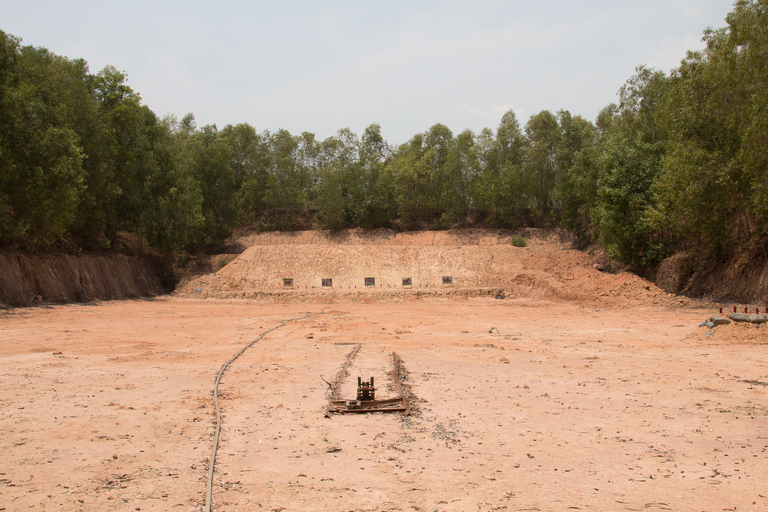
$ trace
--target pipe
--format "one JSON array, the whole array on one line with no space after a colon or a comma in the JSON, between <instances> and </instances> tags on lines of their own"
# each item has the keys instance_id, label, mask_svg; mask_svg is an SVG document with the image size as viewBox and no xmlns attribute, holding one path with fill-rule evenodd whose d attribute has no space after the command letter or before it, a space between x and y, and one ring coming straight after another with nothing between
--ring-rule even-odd
<instances>
[{"instance_id":1,"label":"pipe","mask_svg":"<svg viewBox=\"0 0 768 512\"><path fill-rule=\"evenodd\" d=\"M315 313L309 313L305 316L282 320L281 324L265 331L256 339L252 341L242 348L239 352L223 365L217 375L214 386L214 402L217 421L215 434L206 487L206 501L204 511L211 512L212 490L215 461L220 436L221 426L221 415L218 400L218 387L222 377L226 369L249 348L262 339L267 334L284 326L290 322L304 319L315 315ZM323 311L318 314L325 314Z\"/></svg>"}]
</instances>

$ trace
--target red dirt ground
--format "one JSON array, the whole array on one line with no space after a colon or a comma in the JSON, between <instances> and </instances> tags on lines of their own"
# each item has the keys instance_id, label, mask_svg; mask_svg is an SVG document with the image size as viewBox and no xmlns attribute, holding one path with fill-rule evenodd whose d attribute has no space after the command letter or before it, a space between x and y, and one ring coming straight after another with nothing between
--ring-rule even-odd
<instances>
[{"instance_id":1,"label":"red dirt ground","mask_svg":"<svg viewBox=\"0 0 768 512\"><path fill-rule=\"evenodd\" d=\"M472 258L488 247L513 270L503 277L504 301L482 295L495 284L480 274L449 289L371 290L269 289L248 276L260 268L250 249L214 276L195 279L173 297L0 311L0 510L202 511L215 423L211 392L217 372L240 349L283 320L313 314L269 333L232 364L221 381L223 425L214 478L213 510L466 511L515 510L768 510L768 476L764 470L768 443L768 326L724 325L710 335L697 324L715 312L713 306L671 297L635 276L599 274L584 256L547 239L533 240L528 248L505 252L497 236L496 243L446 243L446 253ZM324 417L327 387L356 343L362 347L341 390L345 397L354 398L356 377L376 377L379 398L393 395L390 356L394 350L403 360L415 415L378 414ZM344 254L371 255L347 239L348 250L336 255L340 266L357 278L370 270L356 267ZM338 243L297 243L292 252L312 251L323 266ZM197 283L218 280L242 283L240 289L203 288ZM423 268L406 253L405 263L390 272ZM477 264L452 255L456 273ZM294 278L312 280L314 274L297 266ZM259 298L222 298L230 293ZM424 255L427 244L412 243Z\"/></svg>"}]
</instances>

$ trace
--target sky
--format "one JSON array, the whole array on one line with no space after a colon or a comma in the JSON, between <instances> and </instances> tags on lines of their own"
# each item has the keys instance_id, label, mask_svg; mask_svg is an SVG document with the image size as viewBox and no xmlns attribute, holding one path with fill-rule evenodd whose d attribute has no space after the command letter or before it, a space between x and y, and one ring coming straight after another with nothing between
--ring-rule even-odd
<instances>
[{"instance_id":1,"label":"sky","mask_svg":"<svg viewBox=\"0 0 768 512\"><path fill-rule=\"evenodd\" d=\"M407 0L167 1L147 2L0 0L0 29L23 39L23 44L46 48L61 56L86 59L93 74L110 64L127 74L127 83L158 116L194 114L198 126L249 123L259 131L285 129L296 135L308 130L322 140L347 127L360 136L371 123L378 123L385 140L398 145L438 123L447 125L455 135L467 129L477 133L487 127L495 131L504 113L512 108L522 126L536 112L565 110L593 121L604 106L616 101L619 88L643 64L665 72L677 67L688 50L701 50L704 29L725 27L725 16L733 9L733 0L527 0Z\"/></svg>"}]
</instances>

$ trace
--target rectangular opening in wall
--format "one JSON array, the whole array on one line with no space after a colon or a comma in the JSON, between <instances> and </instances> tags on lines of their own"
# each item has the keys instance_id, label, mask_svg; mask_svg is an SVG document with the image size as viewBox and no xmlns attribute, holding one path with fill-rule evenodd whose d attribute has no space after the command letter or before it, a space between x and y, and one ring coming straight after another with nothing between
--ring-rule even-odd
<instances>
[{"instance_id":1,"label":"rectangular opening in wall","mask_svg":"<svg viewBox=\"0 0 768 512\"><path fill-rule=\"evenodd\" d=\"M443 276L442 279L442 284L445 285L452 285L453 283L452 276Z\"/></svg>"},{"instance_id":2,"label":"rectangular opening in wall","mask_svg":"<svg viewBox=\"0 0 768 512\"><path fill-rule=\"evenodd\" d=\"M294 284L292 278L283 278L283 287L288 288L292 288Z\"/></svg>"},{"instance_id":3,"label":"rectangular opening in wall","mask_svg":"<svg viewBox=\"0 0 768 512\"><path fill-rule=\"evenodd\" d=\"M406 277L402 278L402 286L404 287L408 287L412 286L412 278L410 277Z\"/></svg>"},{"instance_id":4,"label":"rectangular opening in wall","mask_svg":"<svg viewBox=\"0 0 768 512\"><path fill-rule=\"evenodd\" d=\"M333 286L332 282L332 278L324 278L321 280L322 286L323 287L331 287Z\"/></svg>"},{"instance_id":5,"label":"rectangular opening in wall","mask_svg":"<svg viewBox=\"0 0 768 512\"><path fill-rule=\"evenodd\" d=\"M366 287L373 286L375 286L375 278L373 277L368 277L364 278L364 283Z\"/></svg>"}]
</instances>

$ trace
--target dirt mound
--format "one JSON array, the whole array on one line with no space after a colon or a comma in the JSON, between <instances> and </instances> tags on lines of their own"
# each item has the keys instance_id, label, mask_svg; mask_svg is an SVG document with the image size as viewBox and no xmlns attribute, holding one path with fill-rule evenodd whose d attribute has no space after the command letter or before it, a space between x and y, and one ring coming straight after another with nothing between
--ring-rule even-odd
<instances>
[{"instance_id":1,"label":"dirt mound","mask_svg":"<svg viewBox=\"0 0 768 512\"><path fill-rule=\"evenodd\" d=\"M26 306L43 302L80 302L98 299L113 299L156 295L168 292L169 279L162 265L152 259L133 256L90 254L76 256L64 254L33 255L17 253L0 253L0 307Z\"/></svg>"},{"instance_id":2,"label":"dirt mound","mask_svg":"<svg viewBox=\"0 0 768 512\"><path fill-rule=\"evenodd\" d=\"M705 326L699 327L685 338L687 340L697 341L717 345L768 345L768 326L764 325L742 322L733 322L728 325L721 325L711 329Z\"/></svg>"},{"instance_id":3,"label":"dirt mound","mask_svg":"<svg viewBox=\"0 0 768 512\"><path fill-rule=\"evenodd\" d=\"M483 294L502 295L507 298L532 298L548 300L576 300L619 307L642 305L667 305L684 301L664 292L651 283L631 273L607 274L594 269L594 260L583 252L571 249L562 232L526 231L527 247L512 247L509 232L475 229L437 232L397 233L387 230L368 232L355 230L334 234L324 232L268 233L243 236L239 242L249 247L241 255L215 273L190 279L176 290L178 295L190 297L247 298L277 298L284 300L314 300L320 295L337 300L361 300L361 294L387 294L400 297L422 293L457 294L472 290L485 290Z\"/></svg>"}]
</instances>

